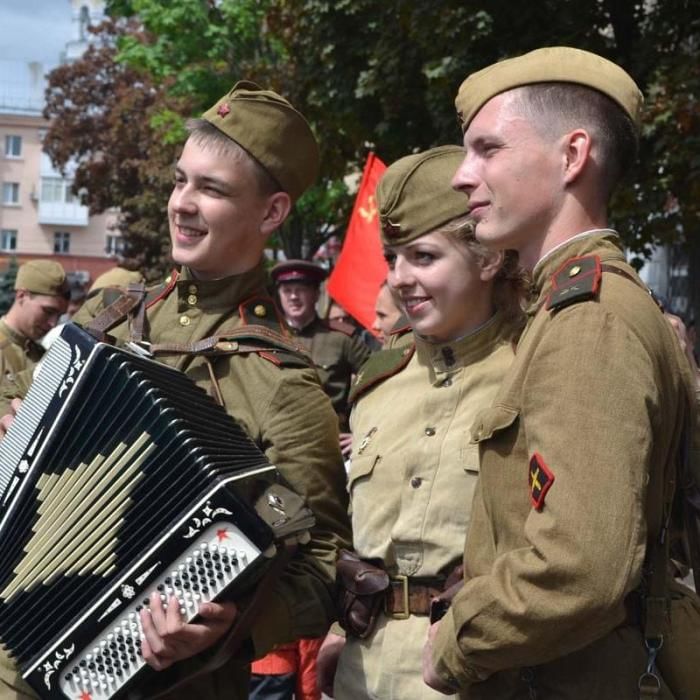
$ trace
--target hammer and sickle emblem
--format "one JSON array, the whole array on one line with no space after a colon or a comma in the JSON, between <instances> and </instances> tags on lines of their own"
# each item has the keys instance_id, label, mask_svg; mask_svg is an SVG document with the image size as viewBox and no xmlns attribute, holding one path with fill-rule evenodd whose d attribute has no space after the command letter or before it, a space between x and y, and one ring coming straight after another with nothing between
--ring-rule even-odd
<instances>
[{"instance_id":1,"label":"hammer and sickle emblem","mask_svg":"<svg viewBox=\"0 0 700 700\"><path fill-rule=\"evenodd\" d=\"M363 207L359 207L359 212L362 217L369 223L373 221L377 214L377 210L374 195L369 195L367 201L367 208Z\"/></svg>"}]
</instances>

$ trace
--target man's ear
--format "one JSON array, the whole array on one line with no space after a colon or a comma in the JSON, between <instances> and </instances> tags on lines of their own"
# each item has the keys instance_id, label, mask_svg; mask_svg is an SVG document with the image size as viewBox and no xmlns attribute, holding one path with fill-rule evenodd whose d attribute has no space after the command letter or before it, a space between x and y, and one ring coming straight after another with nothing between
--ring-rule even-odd
<instances>
[{"instance_id":1,"label":"man's ear","mask_svg":"<svg viewBox=\"0 0 700 700\"><path fill-rule=\"evenodd\" d=\"M504 261L504 251L489 250L479 264L480 270L480 278L484 283L492 280L495 278L502 266Z\"/></svg>"},{"instance_id":2,"label":"man's ear","mask_svg":"<svg viewBox=\"0 0 700 700\"><path fill-rule=\"evenodd\" d=\"M24 300L30 298L30 293L25 289L17 289L15 292L15 301L22 303L24 303L23 299Z\"/></svg>"},{"instance_id":3,"label":"man's ear","mask_svg":"<svg viewBox=\"0 0 700 700\"><path fill-rule=\"evenodd\" d=\"M570 184L576 180L590 160L592 144L591 138L588 132L584 129L576 129L562 137L564 174L563 175L565 184Z\"/></svg>"},{"instance_id":4,"label":"man's ear","mask_svg":"<svg viewBox=\"0 0 700 700\"><path fill-rule=\"evenodd\" d=\"M290 195L283 191L279 191L267 197L266 204L266 210L260 226L261 233L266 237L270 235L281 226L291 211L292 205Z\"/></svg>"}]
</instances>

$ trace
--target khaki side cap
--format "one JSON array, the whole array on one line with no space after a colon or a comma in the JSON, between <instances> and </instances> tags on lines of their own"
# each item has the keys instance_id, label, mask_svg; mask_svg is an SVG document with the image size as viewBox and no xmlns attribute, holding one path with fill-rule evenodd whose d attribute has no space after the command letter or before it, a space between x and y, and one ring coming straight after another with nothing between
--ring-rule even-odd
<instances>
[{"instance_id":1,"label":"khaki side cap","mask_svg":"<svg viewBox=\"0 0 700 700\"><path fill-rule=\"evenodd\" d=\"M467 77L461 84L455 102L463 130L467 129L471 121L481 108L494 96L520 86L547 82L562 82L582 85L598 90L613 99L639 126L643 104L643 95L630 75L618 65L600 56L587 51L568 47L547 47L493 64Z\"/></svg>"},{"instance_id":2,"label":"khaki side cap","mask_svg":"<svg viewBox=\"0 0 700 700\"><path fill-rule=\"evenodd\" d=\"M244 148L276 181L294 202L312 185L318 176L320 165L319 147L307 121L288 101L273 91L261 89L258 85L249 81L239 81L231 90L201 116Z\"/></svg>"},{"instance_id":3,"label":"khaki side cap","mask_svg":"<svg viewBox=\"0 0 700 700\"><path fill-rule=\"evenodd\" d=\"M24 289L32 293L50 296L68 297L69 289L64 268L57 262L50 260L33 260L23 264L18 268L14 286L15 290Z\"/></svg>"},{"instance_id":4,"label":"khaki side cap","mask_svg":"<svg viewBox=\"0 0 700 700\"><path fill-rule=\"evenodd\" d=\"M462 147L454 145L446 145L404 157L393 163L384 173L377 186L376 197L381 227L382 242L386 245L401 245L411 241L468 212L468 199L465 194L452 189L451 180L463 160L464 154Z\"/></svg>"}]
</instances>

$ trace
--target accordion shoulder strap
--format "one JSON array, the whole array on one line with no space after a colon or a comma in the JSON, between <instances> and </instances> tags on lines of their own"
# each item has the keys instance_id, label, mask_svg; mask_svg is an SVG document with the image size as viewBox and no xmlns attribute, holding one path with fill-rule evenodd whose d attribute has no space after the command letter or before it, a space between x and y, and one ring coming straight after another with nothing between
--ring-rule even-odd
<instances>
[{"instance_id":1,"label":"accordion shoulder strap","mask_svg":"<svg viewBox=\"0 0 700 700\"><path fill-rule=\"evenodd\" d=\"M143 302L145 294L145 289L143 284L130 285L126 292L121 294L116 300L111 303L89 322L85 326L85 330L100 340L104 340L108 331L136 310L137 316L141 318L140 331L143 331Z\"/></svg>"}]
</instances>

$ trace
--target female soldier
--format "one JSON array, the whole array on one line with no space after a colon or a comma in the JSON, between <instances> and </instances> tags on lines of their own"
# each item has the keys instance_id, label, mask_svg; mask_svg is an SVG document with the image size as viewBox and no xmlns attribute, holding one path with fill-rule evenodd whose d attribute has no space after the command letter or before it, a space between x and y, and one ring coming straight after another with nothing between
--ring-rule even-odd
<instances>
[{"instance_id":1,"label":"female soldier","mask_svg":"<svg viewBox=\"0 0 700 700\"><path fill-rule=\"evenodd\" d=\"M403 158L389 168L378 185L377 194L386 257L389 267L388 282L413 328L412 334L393 341L391 348L373 356L360 373L354 392L356 400L352 415L353 449L349 476L354 546L359 558L379 561L391 578L374 630L363 639L329 634L319 660L322 687L329 692L335 662L339 654L334 690L336 700L371 698L409 700L446 697L422 684L420 655L428 632L430 600L444 589L447 577L460 565L478 471L478 452L470 442L470 427L477 412L490 403L513 356L512 342L521 321L520 290L523 284L514 257L486 249L475 241L465 196L450 189L450 179L464 156L461 147L445 146Z\"/></svg>"}]
</instances>

